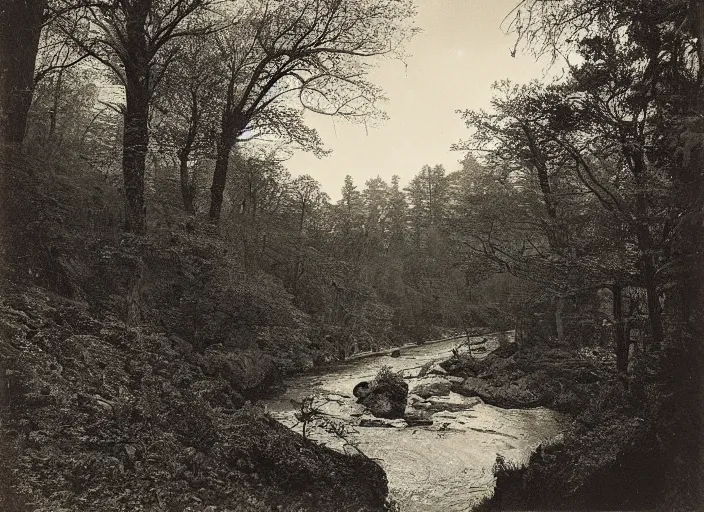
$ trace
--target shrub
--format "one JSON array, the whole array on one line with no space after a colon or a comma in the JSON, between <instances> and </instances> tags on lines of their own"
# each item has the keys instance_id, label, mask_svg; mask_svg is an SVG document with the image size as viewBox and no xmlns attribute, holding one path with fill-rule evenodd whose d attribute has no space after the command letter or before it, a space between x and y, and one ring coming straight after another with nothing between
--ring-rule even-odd
<instances>
[{"instance_id":1,"label":"shrub","mask_svg":"<svg viewBox=\"0 0 704 512\"><path fill-rule=\"evenodd\" d=\"M395 372L388 366L383 366L376 375L372 385L372 387L377 387L382 385L391 386L402 386L406 384L401 372Z\"/></svg>"}]
</instances>

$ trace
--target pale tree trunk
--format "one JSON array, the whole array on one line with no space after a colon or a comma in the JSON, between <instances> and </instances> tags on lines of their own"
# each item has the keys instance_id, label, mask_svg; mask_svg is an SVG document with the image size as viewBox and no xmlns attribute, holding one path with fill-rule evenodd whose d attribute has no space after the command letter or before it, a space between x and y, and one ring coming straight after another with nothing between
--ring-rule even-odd
<instances>
[{"instance_id":1,"label":"pale tree trunk","mask_svg":"<svg viewBox=\"0 0 704 512\"><path fill-rule=\"evenodd\" d=\"M191 111L188 130L184 143L178 152L181 192L185 211L191 215L195 215L195 187L191 176L188 170L188 165L199 128L201 115L198 100L197 90L191 90L191 103L190 107Z\"/></svg>"},{"instance_id":2,"label":"pale tree trunk","mask_svg":"<svg viewBox=\"0 0 704 512\"><path fill-rule=\"evenodd\" d=\"M700 90L700 102L704 94L704 0L694 0L690 2L690 12L692 32L692 36L697 39L698 75L698 82ZM704 108L704 105L700 104L700 109Z\"/></svg>"},{"instance_id":3,"label":"pale tree trunk","mask_svg":"<svg viewBox=\"0 0 704 512\"><path fill-rule=\"evenodd\" d=\"M179 157L180 184L184 210L191 215L195 215L195 189L188 168L189 158L187 153L179 152L178 159Z\"/></svg>"},{"instance_id":4,"label":"pale tree trunk","mask_svg":"<svg viewBox=\"0 0 704 512\"><path fill-rule=\"evenodd\" d=\"M20 147L26 133L28 112L31 105L34 86L34 70L44 16L46 0L1 0L0 5L0 145Z\"/></svg>"},{"instance_id":5,"label":"pale tree trunk","mask_svg":"<svg viewBox=\"0 0 704 512\"><path fill-rule=\"evenodd\" d=\"M298 290L298 283L302 274L303 258L304 237L303 236L306 208L306 202L304 201L301 206L301 210L299 218L298 240L296 260L293 267L292 293L294 297L297 296Z\"/></svg>"},{"instance_id":6,"label":"pale tree trunk","mask_svg":"<svg viewBox=\"0 0 704 512\"><path fill-rule=\"evenodd\" d=\"M49 130L47 136L46 143L49 147L54 141L56 131L58 116L58 111L61 98L63 81L63 68L57 74L54 84L54 89L52 97L52 108L50 114L50 120Z\"/></svg>"},{"instance_id":7,"label":"pale tree trunk","mask_svg":"<svg viewBox=\"0 0 704 512\"><path fill-rule=\"evenodd\" d=\"M617 371L621 374L626 374L628 367L629 345L625 332L622 307L623 301L622 296L623 286L619 283L614 283L612 288L613 300L613 305L612 310L614 334L616 347L616 363Z\"/></svg>"},{"instance_id":8,"label":"pale tree trunk","mask_svg":"<svg viewBox=\"0 0 704 512\"><path fill-rule=\"evenodd\" d=\"M224 129L217 143L217 151L216 162L211 189L211 201L209 215L210 221L215 224L219 223L222 211L223 196L227 181L227 176L230 154L234 145L234 137Z\"/></svg>"}]
</instances>

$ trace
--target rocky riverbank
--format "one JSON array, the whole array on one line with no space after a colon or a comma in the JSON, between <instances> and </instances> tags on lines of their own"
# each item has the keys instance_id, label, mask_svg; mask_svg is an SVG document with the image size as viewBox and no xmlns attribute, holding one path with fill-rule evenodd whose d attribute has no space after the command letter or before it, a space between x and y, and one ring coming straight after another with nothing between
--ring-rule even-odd
<instances>
[{"instance_id":1,"label":"rocky riverbank","mask_svg":"<svg viewBox=\"0 0 704 512\"><path fill-rule=\"evenodd\" d=\"M697 396L696 378L678 375L676 369L685 366L666 352L636 361L629 380L619 379L614 371L615 362L607 350L597 347L576 349L543 346L520 347L507 344L480 361L465 353L457 354L440 365L452 376L463 379L448 387L451 391L466 397L476 397L488 403L503 407L524 408L543 406L567 413L573 418L570 425L558 442L543 443L524 466L499 456L494 467L496 485L493 495L475 510L567 509L631 510L635 509L696 510L703 485L695 478L679 481L672 476L687 473L700 474L704 465L698 454L698 411L687 408L688 397ZM639 376L645 371L669 376L669 380L655 379L653 384L645 385ZM690 435L682 437L681 430L689 431ZM690 382L684 387L676 382Z\"/></svg>"},{"instance_id":2,"label":"rocky riverbank","mask_svg":"<svg viewBox=\"0 0 704 512\"><path fill-rule=\"evenodd\" d=\"M3 462L0 472L0 510L10 512L72 510L90 511L161 510L201 512L294 510L325 511L384 511L387 491L386 476L380 466L366 457L345 455L319 445L287 429L255 407L245 404L244 389L231 379L205 354L194 352L183 340L144 328L127 327L123 322L95 319L86 303L62 298L39 289L17 292L6 289L0 304L0 452Z\"/></svg>"},{"instance_id":3,"label":"rocky riverbank","mask_svg":"<svg viewBox=\"0 0 704 512\"><path fill-rule=\"evenodd\" d=\"M531 349L522 349L516 344L505 344L484 358L479 359L466 352L458 353L452 358L439 364L448 374L463 381L455 380L451 390L462 395L480 397L485 403L506 408L527 408L541 406L567 413L579 413L599 391L605 383L612 384L616 379L611 356L606 350L599 348L576 350L553 347L539 347Z\"/></svg>"}]
</instances>

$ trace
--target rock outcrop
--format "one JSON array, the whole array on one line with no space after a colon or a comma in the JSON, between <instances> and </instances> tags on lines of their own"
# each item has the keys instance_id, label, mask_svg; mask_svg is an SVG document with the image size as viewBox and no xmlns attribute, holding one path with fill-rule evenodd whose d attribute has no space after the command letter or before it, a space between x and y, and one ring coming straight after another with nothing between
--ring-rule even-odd
<instances>
[{"instance_id":1,"label":"rock outcrop","mask_svg":"<svg viewBox=\"0 0 704 512\"><path fill-rule=\"evenodd\" d=\"M457 390L457 391L466 396L475 396L480 398L485 402L502 407L528 407L540 405L542 401L542 397L538 395L530 389L530 384L527 378L521 378L508 384L498 385L494 385L483 379L472 377L468 377Z\"/></svg>"},{"instance_id":2,"label":"rock outcrop","mask_svg":"<svg viewBox=\"0 0 704 512\"><path fill-rule=\"evenodd\" d=\"M355 396L358 396L358 402L364 405L375 417L391 419L403 418L406 408L408 392L408 384L400 378L389 378L377 379L367 388L359 385L355 387ZM369 391L364 393L365 388Z\"/></svg>"}]
</instances>

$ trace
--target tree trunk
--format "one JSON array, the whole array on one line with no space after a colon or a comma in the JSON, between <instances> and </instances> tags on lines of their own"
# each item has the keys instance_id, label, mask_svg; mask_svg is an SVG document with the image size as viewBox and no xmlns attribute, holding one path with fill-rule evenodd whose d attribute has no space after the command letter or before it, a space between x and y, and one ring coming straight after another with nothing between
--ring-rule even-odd
<instances>
[{"instance_id":1,"label":"tree trunk","mask_svg":"<svg viewBox=\"0 0 704 512\"><path fill-rule=\"evenodd\" d=\"M31 104L34 87L34 70L43 21L45 0L3 0L0 6L0 143L18 147L22 144L26 130L28 112Z\"/></svg>"},{"instance_id":2,"label":"tree trunk","mask_svg":"<svg viewBox=\"0 0 704 512\"><path fill-rule=\"evenodd\" d=\"M146 90L132 91L128 88L125 114L124 119L123 146L123 159L122 163L126 202L126 217L125 230L142 235L146 230L146 210L144 201L146 156L149 137L148 130L148 95Z\"/></svg>"},{"instance_id":3,"label":"tree trunk","mask_svg":"<svg viewBox=\"0 0 704 512\"><path fill-rule=\"evenodd\" d=\"M613 298L613 320L616 348L616 364L618 373L626 374L628 365L629 344L625 334L625 328L623 319L622 296L622 285L619 283L614 283L612 288Z\"/></svg>"},{"instance_id":4,"label":"tree trunk","mask_svg":"<svg viewBox=\"0 0 704 512\"><path fill-rule=\"evenodd\" d=\"M227 180L227 174L230 155L232 149L234 145L232 138L228 133L222 133L219 142L218 140L216 162L211 189L211 202L209 214L210 221L215 224L219 224L222 208L223 196Z\"/></svg>"},{"instance_id":5,"label":"tree trunk","mask_svg":"<svg viewBox=\"0 0 704 512\"><path fill-rule=\"evenodd\" d=\"M123 146L123 159L122 163L126 202L126 217L125 230L142 235L146 230L146 211L144 203L146 157L149 139L148 124L150 93L150 63L146 27L147 19L150 9L150 2L137 2L128 10L126 23L127 33L127 58L125 64L126 90L126 105L124 117Z\"/></svg>"},{"instance_id":6,"label":"tree trunk","mask_svg":"<svg viewBox=\"0 0 704 512\"><path fill-rule=\"evenodd\" d=\"M662 322L662 314L657 287L656 276L656 246L648 224L649 214L647 193L641 190L636 197L636 207L637 217L635 230L638 243L638 248L641 255L641 273L646 291L647 297L648 314L651 333L651 342L656 346L661 346L664 338ZM645 170L645 159L641 151L630 156L634 162L633 174L639 187L644 187L643 177Z\"/></svg>"},{"instance_id":7,"label":"tree trunk","mask_svg":"<svg viewBox=\"0 0 704 512\"><path fill-rule=\"evenodd\" d=\"M52 107L50 114L50 124L46 142L49 146L53 143L55 135L57 123L59 106L61 98L63 79L63 68L58 73L54 85Z\"/></svg>"},{"instance_id":8,"label":"tree trunk","mask_svg":"<svg viewBox=\"0 0 704 512\"><path fill-rule=\"evenodd\" d=\"M180 164L180 183L184 208L187 213L195 216L195 208L194 204L195 196L195 189L193 181L188 171L188 164L198 132L200 124L201 114L198 99L198 91L191 89L190 116L188 130L184 144L178 152L178 157Z\"/></svg>"},{"instance_id":9,"label":"tree trunk","mask_svg":"<svg viewBox=\"0 0 704 512\"><path fill-rule=\"evenodd\" d=\"M188 166L189 158L187 153L180 151L178 156L180 165L180 184L184 208L186 212L192 215L195 215L195 207L194 203L195 197L195 189L188 171Z\"/></svg>"},{"instance_id":10,"label":"tree trunk","mask_svg":"<svg viewBox=\"0 0 704 512\"><path fill-rule=\"evenodd\" d=\"M303 201L299 218L298 239L296 259L293 268L292 295L297 298L298 287L298 283L302 273L304 240L303 236L306 208L306 202Z\"/></svg>"},{"instance_id":11,"label":"tree trunk","mask_svg":"<svg viewBox=\"0 0 704 512\"><path fill-rule=\"evenodd\" d=\"M653 261L652 256L646 256L643 265L643 275L647 298L648 314L651 332L651 340L654 346L658 347L662 344L664 337L662 321L662 311L659 298L655 276L655 267Z\"/></svg>"}]
</instances>

